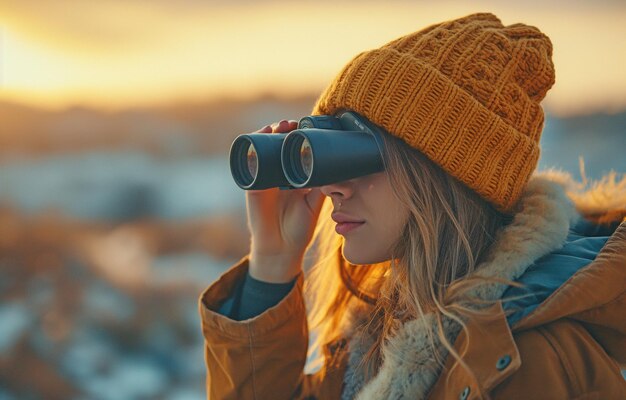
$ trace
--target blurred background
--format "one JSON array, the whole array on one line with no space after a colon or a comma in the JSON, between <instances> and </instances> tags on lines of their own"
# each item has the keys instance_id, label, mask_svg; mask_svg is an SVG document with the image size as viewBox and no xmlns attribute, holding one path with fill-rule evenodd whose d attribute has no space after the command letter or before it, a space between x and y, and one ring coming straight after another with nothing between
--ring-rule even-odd
<instances>
[{"instance_id":1,"label":"blurred background","mask_svg":"<svg viewBox=\"0 0 626 400\"><path fill-rule=\"evenodd\" d=\"M246 227L244 194L232 181L227 163L228 147L237 134L251 132L270 122L307 116L319 92L354 55L431 24L481 11L493 11L505 25L521 22L537 26L552 39L557 79L544 102L547 118L543 135L540 168L559 167L581 179L581 156L587 178L597 179L611 170L626 173L626 4L622 1L569 1L543 0L486 2L348 1L144 0L20 1L0 0L0 399L203 399L205 368L197 300L201 291L230 265L248 252L249 238Z\"/></svg>"}]
</instances>

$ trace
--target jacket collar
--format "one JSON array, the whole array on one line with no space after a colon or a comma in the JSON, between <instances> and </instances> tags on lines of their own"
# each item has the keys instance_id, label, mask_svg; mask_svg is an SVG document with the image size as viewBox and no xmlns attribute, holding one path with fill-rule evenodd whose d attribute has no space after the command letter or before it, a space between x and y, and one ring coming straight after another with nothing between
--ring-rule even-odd
<instances>
[{"instance_id":1,"label":"jacket collar","mask_svg":"<svg viewBox=\"0 0 626 400\"><path fill-rule=\"evenodd\" d=\"M534 174L517 206L513 221L499 232L485 260L477 269L478 276L515 280L538 258L562 246L565 241L571 224L581 218L573 202L566 193L566 186L549 174ZM437 322L432 315L404 323L382 347L383 363L377 375L359 391L358 399L401 398L425 398L441 373L441 367L437 365L430 343L430 332L436 332ZM488 388L498 383L519 366L519 355L499 302L491 312L498 317L489 321L470 320L467 326L473 328L459 335L460 325L447 317L443 319L443 330L449 342L460 346L466 339L467 333L484 335L489 332L498 333L492 340L499 344L498 352L494 352L494 357L510 356L507 372L503 373L495 368L485 369L479 365L469 366L473 369L488 372L476 376L474 382L467 382L468 390L474 385L476 390ZM507 286L500 283L484 283L474 288L473 295L485 300L498 301ZM350 343L350 352L360 353L359 347L370 341L363 340L362 333L355 331ZM435 347L444 348L435 333L433 337ZM486 358L482 357L483 362L491 362ZM447 357L447 350L441 355ZM491 360L494 365L499 360ZM490 328L488 324L497 324Z\"/></svg>"}]
</instances>

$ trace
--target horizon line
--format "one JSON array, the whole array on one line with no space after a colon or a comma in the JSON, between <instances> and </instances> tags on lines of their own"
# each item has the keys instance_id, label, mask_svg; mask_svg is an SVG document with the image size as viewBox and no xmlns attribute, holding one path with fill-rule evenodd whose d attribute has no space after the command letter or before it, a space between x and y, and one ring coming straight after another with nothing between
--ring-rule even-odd
<instances>
[{"instance_id":1,"label":"horizon line","mask_svg":"<svg viewBox=\"0 0 626 400\"><path fill-rule=\"evenodd\" d=\"M46 101L36 101L19 98L12 96L4 96L0 92L0 107L7 104L14 106L33 109L45 112L62 112L73 110L82 109L105 113L117 113L129 110L144 109L160 109L203 104L212 104L221 102L247 104L262 101L275 101L282 102L311 100L311 107L320 93L314 92L289 93L274 91L261 91L250 95L244 95L232 93L220 93L214 94L181 96L168 100L162 100L123 102L114 105L99 101L79 100L75 101L59 102L56 106ZM560 118L596 115L600 114L607 115L616 115L626 112L626 105L599 105L580 107L555 107L550 104L541 103L545 115Z\"/></svg>"}]
</instances>

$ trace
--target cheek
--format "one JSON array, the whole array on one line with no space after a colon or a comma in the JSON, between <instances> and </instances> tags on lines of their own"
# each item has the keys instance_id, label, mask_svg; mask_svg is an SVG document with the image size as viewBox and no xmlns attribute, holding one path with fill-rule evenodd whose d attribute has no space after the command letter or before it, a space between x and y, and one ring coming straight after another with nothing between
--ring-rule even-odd
<instances>
[{"instance_id":1,"label":"cheek","mask_svg":"<svg viewBox=\"0 0 626 400\"><path fill-rule=\"evenodd\" d=\"M394 232L395 237L398 238L403 233L406 226L409 218L409 214L408 210L399 207L394 215L394 220L393 225L391 228Z\"/></svg>"},{"instance_id":2,"label":"cheek","mask_svg":"<svg viewBox=\"0 0 626 400\"><path fill-rule=\"evenodd\" d=\"M380 207L379 208L379 212L377 216L377 225L379 228L380 234L390 238L390 242L396 239L401 235L408 220L409 214L408 210L394 197L390 194L384 198L379 202L385 205Z\"/></svg>"},{"instance_id":3,"label":"cheek","mask_svg":"<svg viewBox=\"0 0 626 400\"><path fill-rule=\"evenodd\" d=\"M380 216L375 234L378 238L379 246L381 248L391 257L391 250L403 233L408 220L408 211L396 204L393 205L386 208Z\"/></svg>"},{"instance_id":4,"label":"cheek","mask_svg":"<svg viewBox=\"0 0 626 400\"><path fill-rule=\"evenodd\" d=\"M374 174L369 180L365 181L361 191L369 218L367 218L368 222L361 230L345 238L343 249L343 255L350 262L354 264L373 264L389 260L391 256L391 249L401 235L408 220L409 213L395 197L384 174Z\"/></svg>"},{"instance_id":5,"label":"cheek","mask_svg":"<svg viewBox=\"0 0 626 400\"><path fill-rule=\"evenodd\" d=\"M343 251L344 257L350 262L354 264L373 264L389 260L391 257L391 249L398 239L404 229L405 219L399 214L390 215L380 215L380 219L376 221L372 221L361 231L354 235L347 237L344 242Z\"/></svg>"},{"instance_id":6,"label":"cheek","mask_svg":"<svg viewBox=\"0 0 626 400\"><path fill-rule=\"evenodd\" d=\"M375 175L369 183L367 190L368 202L368 208L375 221L375 223L385 235L398 236L401 232L408 219L408 211L394 195L393 190L385 174L381 173Z\"/></svg>"}]
</instances>

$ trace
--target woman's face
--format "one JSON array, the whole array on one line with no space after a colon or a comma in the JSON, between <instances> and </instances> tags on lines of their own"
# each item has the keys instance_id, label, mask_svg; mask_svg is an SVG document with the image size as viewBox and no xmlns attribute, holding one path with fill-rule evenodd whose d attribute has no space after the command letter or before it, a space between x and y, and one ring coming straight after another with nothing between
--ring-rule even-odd
<instances>
[{"instance_id":1,"label":"woman's face","mask_svg":"<svg viewBox=\"0 0 626 400\"><path fill-rule=\"evenodd\" d=\"M345 238L343 253L344 258L353 264L372 264L389 260L391 247L397 240L401 234L408 220L409 212L394 196L385 171L333 184L321 186L321 192L332 199L334 207L332 218L336 221L357 221L361 223L338 224L337 228Z\"/></svg>"}]
</instances>

